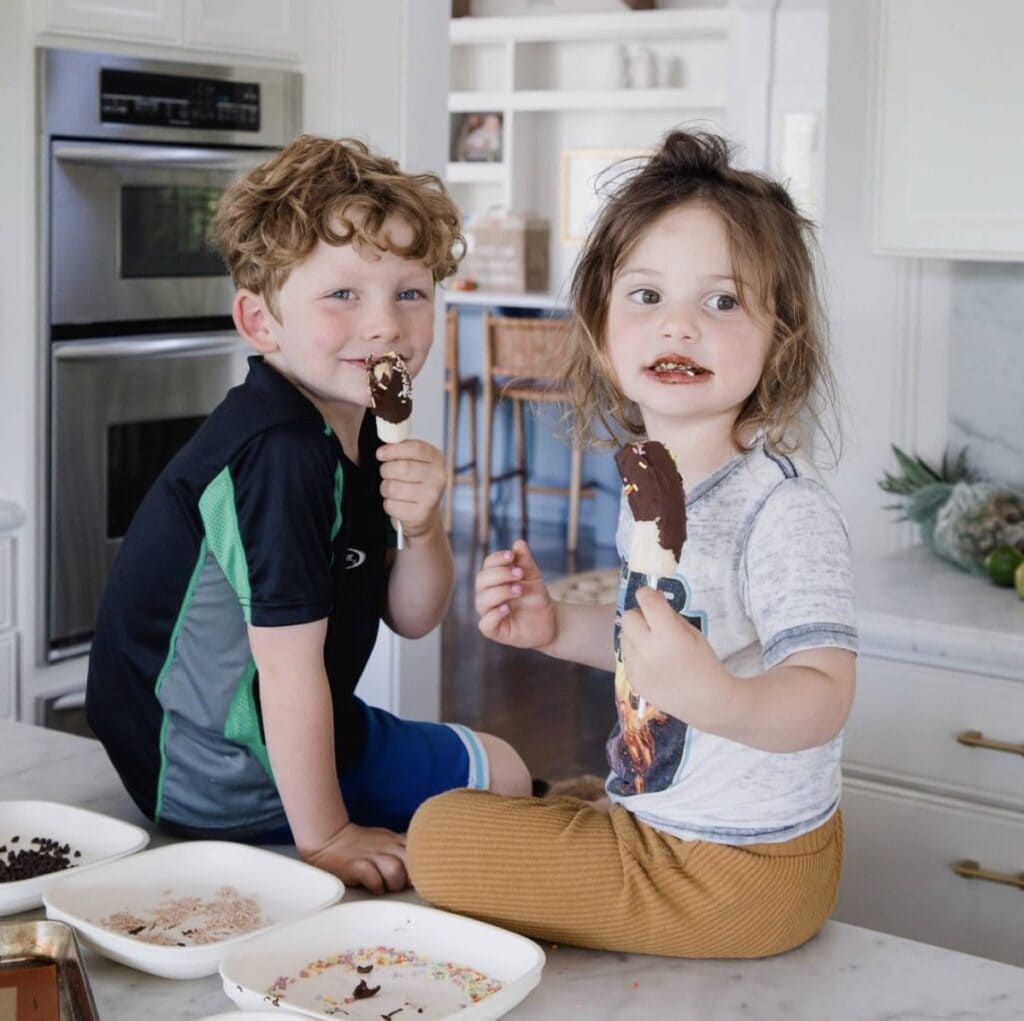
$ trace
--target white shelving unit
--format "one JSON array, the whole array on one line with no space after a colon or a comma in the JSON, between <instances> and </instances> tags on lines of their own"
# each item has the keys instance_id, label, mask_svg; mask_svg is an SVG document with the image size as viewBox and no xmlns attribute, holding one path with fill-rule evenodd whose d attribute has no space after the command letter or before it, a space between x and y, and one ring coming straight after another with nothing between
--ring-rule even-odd
<instances>
[{"instance_id":1,"label":"white shelving unit","mask_svg":"<svg viewBox=\"0 0 1024 1021\"><path fill-rule=\"evenodd\" d=\"M560 239L561 153L575 148L641 152L652 147L672 126L689 125L722 130L728 96L730 11L720 6L701 9L639 11L602 14L454 18L450 23L451 71L449 102L454 138L459 113L500 113L503 125L501 162L450 162L446 177L466 218L497 207L540 216L551 222L550 293L565 293L564 283L579 248ZM630 85L627 80L630 57L639 80Z\"/></svg>"}]
</instances>

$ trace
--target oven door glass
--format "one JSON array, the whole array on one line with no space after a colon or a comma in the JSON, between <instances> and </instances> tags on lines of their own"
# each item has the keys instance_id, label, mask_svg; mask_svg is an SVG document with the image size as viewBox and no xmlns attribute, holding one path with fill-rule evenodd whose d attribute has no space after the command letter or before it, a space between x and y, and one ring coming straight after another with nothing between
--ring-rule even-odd
<instances>
[{"instance_id":1,"label":"oven door glass","mask_svg":"<svg viewBox=\"0 0 1024 1021\"><path fill-rule=\"evenodd\" d=\"M222 189L210 186L125 184L120 189L120 247L119 274L121 279L196 277L225 277L225 264L207 242L207 234L214 217Z\"/></svg>"},{"instance_id":2,"label":"oven door glass","mask_svg":"<svg viewBox=\"0 0 1024 1021\"><path fill-rule=\"evenodd\" d=\"M54 140L50 168L50 268L51 294L50 323L57 325L92 324L229 316L233 291L227 269L206 238L220 195L232 180L272 154L265 150L224 150L121 143L95 143Z\"/></svg>"},{"instance_id":3,"label":"oven door glass","mask_svg":"<svg viewBox=\"0 0 1024 1021\"><path fill-rule=\"evenodd\" d=\"M157 475L230 389L244 378L249 349L233 332L209 336L180 337L174 336L67 342L53 345L48 560L48 659L81 653L89 644L105 580L132 516Z\"/></svg>"}]
</instances>

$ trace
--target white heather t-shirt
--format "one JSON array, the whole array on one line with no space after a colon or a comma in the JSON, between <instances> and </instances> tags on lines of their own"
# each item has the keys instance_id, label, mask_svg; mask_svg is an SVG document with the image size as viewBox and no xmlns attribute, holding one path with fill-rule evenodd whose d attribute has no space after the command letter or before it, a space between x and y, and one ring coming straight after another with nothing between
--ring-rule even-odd
<instances>
[{"instance_id":1,"label":"white heather t-shirt","mask_svg":"<svg viewBox=\"0 0 1024 1021\"><path fill-rule=\"evenodd\" d=\"M839 506L803 460L772 453L760 445L731 461L687 493L687 535L676 577L661 584L675 608L701 630L728 671L739 676L759 675L798 651L827 646L857 651L848 533ZM818 827L836 811L839 802L841 733L820 747L793 753L770 753L700 731L641 702L625 688L621 661L616 681L618 720L607 744L611 772L606 785L609 796L651 826L682 839L742 845L787 840ZM623 564L615 626L615 649L619 658L619 622L624 609L635 606L635 587L648 583L645 577L630 574L628 560L633 517L623 497L616 540Z\"/></svg>"}]
</instances>

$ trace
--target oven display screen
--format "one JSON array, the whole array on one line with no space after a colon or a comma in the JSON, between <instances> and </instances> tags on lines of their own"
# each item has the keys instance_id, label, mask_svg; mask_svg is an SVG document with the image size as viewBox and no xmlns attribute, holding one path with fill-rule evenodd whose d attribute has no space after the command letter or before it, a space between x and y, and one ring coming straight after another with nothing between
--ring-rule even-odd
<instances>
[{"instance_id":1,"label":"oven display screen","mask_svg":"<svg viewBox=\"0 0 1024 1021\"><path fill-rule=\"evenodd\" d=\"M207 241L207 230L214 216L222 190L214 187L171 185L156 186L140 185L123 185L120 190L120 275L122 279L161 277L165 278L228 275L223 262Z\"/></svg>"},{"instance_id":2,"label":"oven display screen","mask_svg":"<svg viewBox=\"0 0 1024 1021\"><path fill-rule=\"evenodd\" d=\"M117 424L108 427L107 442L107 516L106 533L109 540L123 537L137 509L148 490L170 460L192 436L205 420L205 416L189 416L179 418Z\"/></svg>"},{"instance_id":3,"label":"oven display screen","mask_svg":"<svg viewBox=\"0 0 1024 1021\"><path fill-rule=\"evenodd\" d=\"M211 130L259 132L261 117L260 84L256 83L143 72L113 68L103 68L100 73L100 118L103 123L117 123Z\"/></svg>"}]
</instances>

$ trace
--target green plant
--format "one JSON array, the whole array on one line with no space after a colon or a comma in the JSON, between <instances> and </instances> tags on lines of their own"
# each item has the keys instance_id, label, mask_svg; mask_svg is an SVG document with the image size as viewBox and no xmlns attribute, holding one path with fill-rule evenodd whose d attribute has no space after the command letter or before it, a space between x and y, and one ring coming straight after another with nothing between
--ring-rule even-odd
<instances>
[{"instance_id":1,"label":"green plant","mask_svg":"<svg viewBox=\"0 0 1024 1021\"><path fill-rule=\"evenodd\" d=\"M1012 546L1024 551L1024 500L1017 494L988 482L977 480L968 465L966 448L953 458L946 454L938 468L892 445L900 472L896 473L885 472L878 484L883 491L903 497L903 502L886 507L903 512L900 519L913 521L919 526L923 538L937 554L975 573L985 574L985 558L999 546Z\"/></svg>"}]
</instances>

